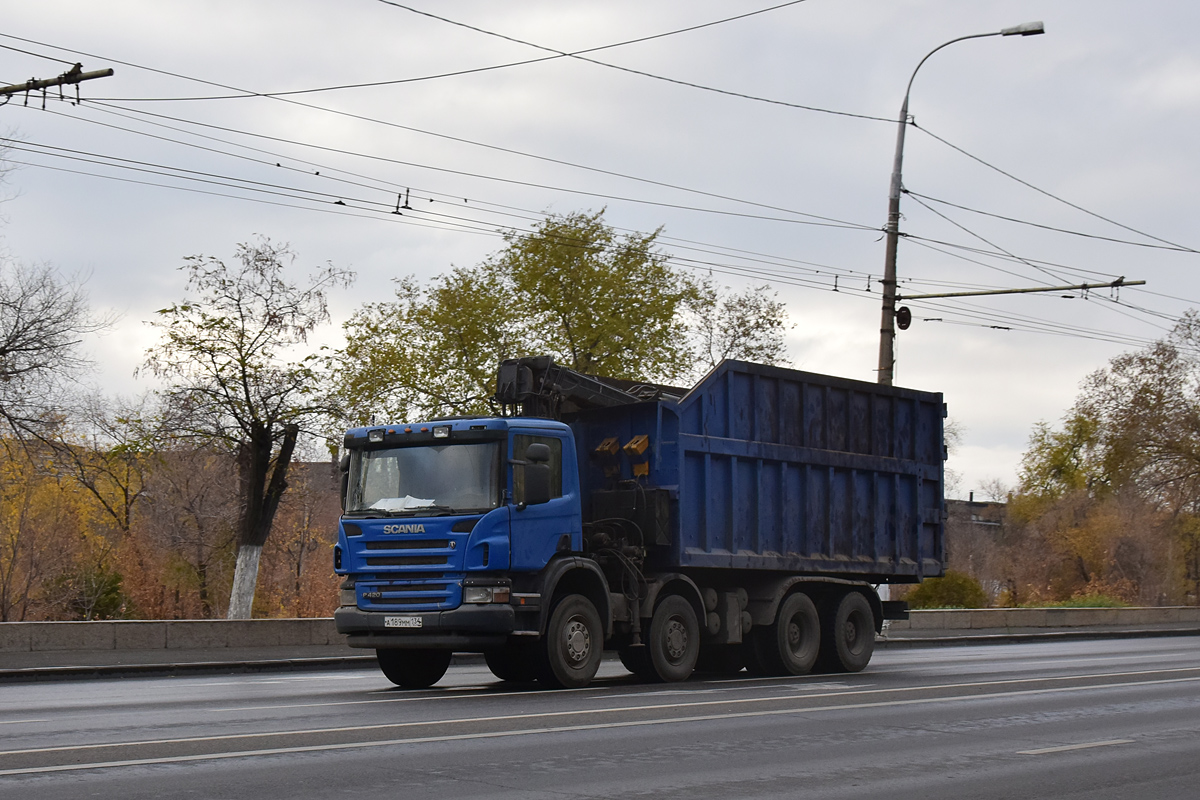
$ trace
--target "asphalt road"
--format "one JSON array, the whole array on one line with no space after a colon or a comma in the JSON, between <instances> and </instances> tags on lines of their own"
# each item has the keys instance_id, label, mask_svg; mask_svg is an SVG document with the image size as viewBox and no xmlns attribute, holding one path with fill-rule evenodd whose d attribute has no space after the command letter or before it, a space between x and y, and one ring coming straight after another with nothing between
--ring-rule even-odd
<instances>
[{"instance_id":1,"label":"asphalt road","mask_svg":"<svg viewBox=\"0 0 1200 800\"><path fill-rule=\"evenodd\" d=\"M863 674L783 679L693 680L679 686L634 683L615 662L605 662L599 682L585 690L557 691L505 687L481 667L455 667L435 689L416 692L394 689L375 671L191 677L0 685L0 797L43 798L373 798L689 798L1089 798L1188 798L1200 796L1200 636L881 651Z\"/></svg>"}]
</instances>

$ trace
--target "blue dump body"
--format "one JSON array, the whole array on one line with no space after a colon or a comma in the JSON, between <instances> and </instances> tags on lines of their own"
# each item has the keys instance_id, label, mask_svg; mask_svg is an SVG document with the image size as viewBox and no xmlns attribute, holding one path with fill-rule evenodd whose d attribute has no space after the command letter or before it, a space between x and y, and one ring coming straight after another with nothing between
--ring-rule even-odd
<instances>
[{"instance_id":1,"label":"blue dump body","mask_svg":"<svg viewBox=\"0 0 1200 800\"><path fill-rule=\"evenodd\" d=\"M647 433L651 442L647 484L669 490L672 496L670 563L679 568L755 569L854 576L878 582L912 582L943 573L943 404L941 395L743 362L725 361L676 403L663 401L584 412L572 425L581 455L592 452L601 440L614 436L621 440ZM583 487L605 485L603 466L593 459L581 464ZM584 490L585 518L591 516Z\"/></svg>"}]
</instances>

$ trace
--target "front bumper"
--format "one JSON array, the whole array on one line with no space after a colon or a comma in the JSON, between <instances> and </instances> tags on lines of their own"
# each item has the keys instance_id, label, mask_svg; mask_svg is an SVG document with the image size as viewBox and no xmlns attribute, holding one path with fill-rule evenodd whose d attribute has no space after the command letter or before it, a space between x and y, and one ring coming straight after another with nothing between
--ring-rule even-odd
<instances>
[{"instance_id":1,"label":"front bumper","mask_svg":"<svg viewBox=\"0 0 1200 800\"><path fill-rule=\"evenodd\" d=\"M343 607L334 612L334 618L337 631L348 636L348 646L361 648L448 649L467 651L480 651L503 645L516 628L516 616L512 606L504 603L474 606L462 606L452 610L419 612L408 614L393 612L367 612L354 607ZM412 616L421 618L421 628L385 628L385 617Z\"/></svg>"}]
</instances>

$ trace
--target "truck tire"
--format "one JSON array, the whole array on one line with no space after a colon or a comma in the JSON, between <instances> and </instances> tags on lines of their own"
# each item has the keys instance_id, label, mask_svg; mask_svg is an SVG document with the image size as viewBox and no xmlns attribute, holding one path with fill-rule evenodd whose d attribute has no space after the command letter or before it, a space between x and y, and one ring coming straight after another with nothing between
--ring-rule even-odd
<instances>
[{"instance_id":1,"label":"truck tire","mask_svg":"<svg viewBox=\"0 0 1200 800\"><path fill-rule=\"evenodd\" d=\"M780 606L775 623L771 628L778 662L783 674L802 675L811 672L818 658L821 645L821 626L817 608L808 595L802 592L794 592L786 597Z\"/></svg>"},{"instance_id":2,"label":"truck tire","mask_svg":"<svg viewBox=\"0 0 1200 800\"><path fill-rule=\"evenodd\" d=\"M750 673L759 676L784 676L809 674L817 662L822 644L821 618L813 601L804 592L794 592L782 600L772 625L753 628L743 644L743 653Z\"/></svg>"},{"instance_id":3,"label":"truck tire","mask_svg":"<svg viewBox=\"0 0 1200 800\"><path fill-rule=\"evenodd\" d=\"M581 688L589 684L600 666L604 639L604 629L599 615L591 601L582 595L572 594L562 598L554 608L547 626L538 678L544 683L555 688Z\"/></svg>"},{"instance_id":4,"label":"truck tire","mask_svg":"<svg viewBox=\"0 0 1200 800\"><path fill-rule=\"evenodd\" d=\"M538 655L535 648L527 644L508 645L499 649L486 651L484 655L487 665L495 677L504 681L523 683L535 681L538 676Z\"/></svg>"},{"instance_id":5,"label":"truck tire","mask_svg":"<svg viewBox=\"0 0 1200 800\"><path fill-rule=\"evenodd\" d=\"M873 612L867 598L859 592L851 591L827 606L822 617L821 645L817 668L824 672L858 672L865 668L871 659L875 644L875 629Z\"/></svg>"},{"instance_id":6,"label":"truck tire","mask_svg":"<svg viewBox=\"0 0 1200 800\"><path fill-rule=\"evenodd\" d=\"M680 595L671 595L662 600L658 605L652 618L647 646L655 675L662 681L673 682L686 680L692 674L699 652L700 638L698 621L692 605Z\"/></svg>"},{"instance_id":7,"label":"truck tire","mask_svg":"<svg viewBox=\"0 0 1200 800\"><path fill-rule=\"evenodd\" d=\"M451 650L419 649L376 649L377 659L381 670L391 682L401 687L417 689L431 686L441 679L447 671L452 655Z\"/></svg>"},{"instance_id":8,"label":"truck tire","mask_svg":"<svg viewBox=\"0 0 1200 800\"><path fill-rule=\"evenodd\" d=\"M713 645L701 647L695 668L696 672L700 672L728 676L741 672L745 665L741 644L733 644L731 645Z\"/></svg>"}]
</instances>

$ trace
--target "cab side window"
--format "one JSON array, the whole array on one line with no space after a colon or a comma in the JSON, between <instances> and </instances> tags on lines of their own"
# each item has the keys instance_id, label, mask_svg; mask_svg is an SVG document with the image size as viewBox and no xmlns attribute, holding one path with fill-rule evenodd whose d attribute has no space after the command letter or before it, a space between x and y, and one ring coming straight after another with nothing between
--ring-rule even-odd
<instances>
[{"instance_id":1,"label":"cab side window","mask_svg":"<svg viewBox=\"0 0 1200 800\"><path fill-rule=\"evenodd\" d=\"M548 446L551 454L549 463L551 475L550 482L552 498L559 498L563 497L562 486L562 470L563 442L558 437L518 434L514 436L513 451L515 460L524 460L526 450L531 443L542 443ZM514 472L514 481L519 492L523 488L520 484L522 473L521 469Z\"/></svg>"}]
</instances>

